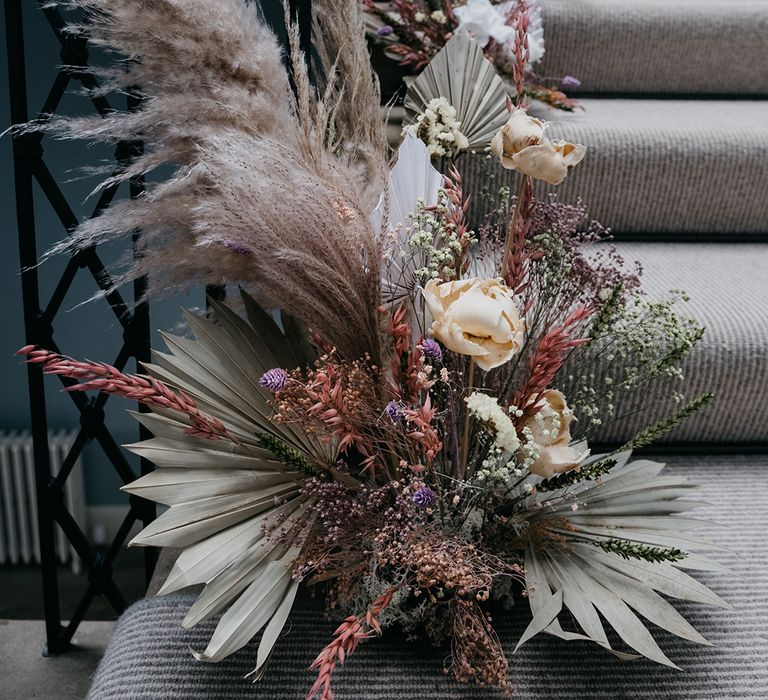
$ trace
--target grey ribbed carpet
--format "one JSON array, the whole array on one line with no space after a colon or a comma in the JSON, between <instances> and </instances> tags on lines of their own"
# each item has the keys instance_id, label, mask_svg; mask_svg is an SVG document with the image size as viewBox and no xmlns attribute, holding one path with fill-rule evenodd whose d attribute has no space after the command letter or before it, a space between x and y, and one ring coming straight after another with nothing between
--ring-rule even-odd
<instances>
[{"instance_id":1,"label":"grey ribbed carpet","mask_svg":"<svg viewBox=\"0 0 768 700\"><path fill-rule=\"evenodd\" d=\"M715 646L697 646L659 632L657 638L672 660L684 669L681 673L646 662L622 663L603 651L580 642L568 644L549 637L536 637L511 658L510 676L518 698L536 700L640 698L657 699L768 698L768 570L766 536L768 525L768 457L673 458L668 460L671 470L682 471L704 486L702 499L712 503L710 511L699 514L720 524L707 529L708 539L729 549L715 554L732 574L698 574L700 578L734 607L733 612L684 603L678 608ZM255 649L245 649L218 666L195 663L186 647L203 648L211 624L193 631L182 631L178 625L191 598L173 595L165 599L144 600L131 608L121 618L95 677L88 700L199 700L302 699L314 678L305 669L333 632L333 624L325 621L311 602L303 601L291 616L290 629L278 646L266 679L255 687L241 678L253 665ZM390 631L381 639L365 643L335 678L338 700L473 700L501 698L492 690L458 686L440 674L444 653L423 644L406 643L398 633ZM518 609L497 617L495 622L510 653L529 618L523 601Z\"/></svg>"},{"instance_id":2,"label":"grey ribbed carpet","mask_svg":"<svg viewBox=\"0 0 768 700\"><path fill-rule=\"evenodd\" d=\"M705 335L684 364L684 378L681 382L658 381L648 388L642 400L648 411L607 426L596 435L597 441L623 441L662 416L671 407L658 404L657 398L669 393L671 387L682 391L690 397L713 391L714 402L667 435L663 440L683 442L768 442L768 358L768 246L757 244L620 243L617 247L627 261L639 260L644 266L643 287L651 299L665 298L671 289L682 289L689 293L691 302L680 305L680 312L695 319L706 328Z\"/></svg>"},{"instance_id":3,"label":"grey ribbed carpet","mask_svg":"<svg viewBox=\"0 0 768 700\"><path fill-rule=\"evenodd\" d=\"M584 111L564 113L534 104L529 112L552 123L548 135L587 145L587 156L558 187L538 187L539 194L555 191L561 201L574 202L579 198L588 206L591 217L621 233L768 233L768 197L757 194L768 192L768 170L765 155L768 150L768 101L747 101L584 99ZM489 167L481 165L486 156L467 154L457 163L464 176L464 191L478 193L488 182ZM513 193L516 174L508 171L497 182L511 183Z\"/></svg>"},{"instance_id":4,"label":"grey ribbed carpet","mask_svg":"<svg viewBox=\"0 0 768 700\"><path fill-rule=\"evenodd\" d=\"M690 93L768 94L768 72L764 69L768 48L768 4L763 0L542 0L547 54L536 71L545 76L574 75L582 81L584 90L599 92L655 92Z\"/></svg>"}]
</instances>

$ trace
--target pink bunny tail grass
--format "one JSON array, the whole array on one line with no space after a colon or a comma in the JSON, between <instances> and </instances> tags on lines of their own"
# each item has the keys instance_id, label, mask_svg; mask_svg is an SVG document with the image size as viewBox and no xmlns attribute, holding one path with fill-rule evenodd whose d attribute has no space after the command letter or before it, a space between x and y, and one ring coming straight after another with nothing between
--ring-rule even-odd
<instances>
[{"instance_id":1,"label":"pink bunny tail grass","mask_svg":"<svg viewBox=\"0 0 768 700\"><path fill-rule=\"evenodd\" d=\"M188 417L192 424L185 432L205 439L214 440L225 438L236 442L221 421L203 414L197 407L193 399L182 391L176 391L157 379L142 375L129 375L121 372L113 366L103 363L80 361L28 344L15 353L26 358L25 363L40 365L44 373L62 376L80 382L65 389L69 391L81 391L96 390L134 400L149 406L161 407L177 411Z\"/></svg>"},{"instance_id":2,"label":"pink bunny tail grass","mask_svg":"<svg viewBox=\"0 0 768 700\"><path fill-rule=\"evenodd\" d=\"M518 9L513 21L516 31L512 47L512 52L514 59L512 66L512 71L517 99L517 105L522 106L525 94L524 90L525 76L525 71L530 57L528 39L529 15L529 9L525 0L522 0L519 4Z\"/></svg>"},{"instance_id":3,"label":"pink bunny tail grass","mask_svg":"<svg viewBox=\"0 0 768 700\"><path fill-rule=\"evenodd\" d=\"M333 640L327 645L310 666L310 670L318 670L318 677L307 695L305 700L312 700L319 696L319 700L333 700L334 696L331 689L331 676L337 665L342 665L347 657L353 653L361 641L376 636L380 636L382 632L378 619L390 603L399 586L392 586L372 602L365 615L347 617L335 631Z\"/></svg>"},{"instance_id":4,"label":"pink bunny tail grass","mask_svg":"<svg viewBox=\"0 0 768 700\"><path fill-rule=\"evenodd\" d=\"M517 395L513 403L523 409L525 415L534 410L542 392L551 386L557 373L565 362L573 349L589 342L589 338L579 338L575 339L571 337L577 330L580 324L591 316L594 310L588 306L582 305L575 309L565 320L562 325L549 331L540 341L535 351L530 358L530 377L526 383Z\"/></svg>"}]
</instances>

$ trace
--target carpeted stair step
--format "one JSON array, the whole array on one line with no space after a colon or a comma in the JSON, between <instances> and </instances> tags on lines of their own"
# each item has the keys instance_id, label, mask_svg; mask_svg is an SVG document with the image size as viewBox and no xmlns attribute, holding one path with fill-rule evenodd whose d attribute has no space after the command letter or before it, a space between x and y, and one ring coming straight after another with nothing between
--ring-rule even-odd
<instances>
[{"instance_id":1,"label":"carpeted stair step","mask_svg":"<svg viewBox=\"0 0 768 700\"><path fill-rule=\"evenodd\" d=\"M764 69L768 50L768 1L757 0L542 0L546 48L545 57L536 72L543 76L573 75L582 81L581 91L606 93L737 94L768 95L768 71Z\"/></svg>"},{"instance_id":2,"label":"carpeted stair step","mask_svg":"<svg viewBox=\"0 0 768 700\"><path fill-rule=\"evenodd\" d=\"M730 457L657 457L654 461L667 462L668 474L683 473L702 487L697 499L713 505L702 509L699 517L715 523L696 533L722 547L712 554L730 573L696 572L696 577L733 605L731 610L677 602L676 607L714 646L699 646L653 629L661 646L683 670L677 671L643 660L625 664L604 651L582 642L567 643L543 634L511 653L530 619L527 601L494 615L494 623L510 661L509 677L518 700L571 700L575 698L637 698L675 700L698 698L764 698L768 682L768 604L767 569L762 547L768 511L768 457ZM159 698L254 700L282 700L303 698L315 677L306 668L331 638L336 623L325 620L318 602L300 596L263 679L255 685L242 677L255 666L256 646L252 644L217 665L195 662L189 649L203 650L215 624L211 621L187 631L179 625L193 598L182 593L141 601L127 610L119 620L88 695L88 700L155 700ZM382 638L366 641L334 675L334 692L338 700L502 700L502 692L476 686L460 686L441 672L447 651L422 642L406 643L402 632L386 629Z\"/></svg>"},{"instance_id":3,"label":"carpeted stair step","mask_svg":"<svg viewBox=\"0 0 768 700\"><path fill-rule=\"evenodd\" d=\"M584 99L584 111L564 113L533 104L529 113L552 122L548 135L587 145L587 156L555 190L562 201L584 200L592 216L618 233L765 234L768 230L768 101L647 100L643 99ZM469 191L477 191L482 184L488 185L488 173L498 169L488 167L486 155L465 155L459 161ZM497 179L514 187L515 174Z\"/></svg>"},{"instance_id":4,"label":"carpeted stair step","mask_svg":"<svg viewBox=\"0 0 768 700\"><path fill-rule=\"evenodd\" d=\"M638 260L643 266L643 287L651 300L666 297L671 289L685 290L690 296L690 302L680 304L680 311L706 327L705 335L686 360L683 380L657 380L643 392L644 412L605 426L597 437L602 442L624 442L637 432L675 409L675 405L661 401L672 390L680 391L690 398L710 392L716 394L713 403L688 419L664 438L665 443L758 443L768 445L768 340L768 244L686 243L618 243L617 248L627 262ZM621 401L617 401L617 415L622 414Z\"/></svg>"}]
</instances>

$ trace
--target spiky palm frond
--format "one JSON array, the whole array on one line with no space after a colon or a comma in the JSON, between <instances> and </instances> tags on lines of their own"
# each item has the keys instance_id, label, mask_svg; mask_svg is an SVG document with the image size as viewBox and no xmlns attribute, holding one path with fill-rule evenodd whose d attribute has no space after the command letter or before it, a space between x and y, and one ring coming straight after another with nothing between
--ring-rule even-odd
<instances>
[{"instance_id":1,"label":"spiky palm frond","mask_svg":"<svg viewBox=\"0 0 768 700\"><path fill-rule=\"evenodd\" d=\"M325 445L292 425L270 422L270 393L259 385L260 374L276 366L305 366L312 358L302 354L295 324L287 320L282 328L247 295L242 294L246 318L242 318L226 306L212 301L214 317L210 320L187 313L186 318L194 338L166 336L170 353L158 353L148 372L192 398L200 409L218 417L226 427L226 438L208 441L189 433L189 422L179 414L161 409L134 415L155 437L125 447L154 463L157 469L123 488L128 492L170 507L135 538L131 544L175 547L183 550L159 593L163 594L201 583L205 586L182 623L188 627L225 611L206 650L196 654L200 660L217 661L242 647L255 635L264 629L254 673L260 675L289 613L298 583L292 579L294 561L300 552L313 518L309 499L300 492L305 475L263 445L285 444L312 464L332 465L335 445ZM272 437L268 442L259 438L260 434Z\"/></svg>"},{"instance_id":2,"label":"spiky palm frond","mask_svg":"<svg viewBox=\"0 0 768 700\"><path fill-rule=\"evenodd\" d=\"M386 189L370 217L371 225L382 241L386 259L382 272L382 293L385 301L392 303L412 295L418 284L416 272L423 262L417 252L410 249L408 239L412 232L413 218L424 207L431 207L437 204L439 192L444 183L444 176L433 167L430 154L422 141L409 131L397 151L397 160L390 173Z\"/></svg>"},{"instance_id":3,"label":"spiky palm frond","mask_svg":"<svg viewBox=\"0 0 768 700\"><path fill-rule=\"evenodd\" d=\"M466 33L456 33L435 56L425 69L410 85L407 91L405 102L406 113L413 119L421 113L432 99L443 97L453 106L457 113L456 119L460 122L460 130L468 140L470 150L488 147L493 136L505 123L508 115L506 109L507 93L504 84L493 65L484 55L482 47Z\"/></svg>"},{"instance_id":4,"label":"spiky palm frond","mask_svg":"<svg viewBox=\"0 0 768 700\"><path fill-rule=\"evenodd\" d=\"M589 640L624 658L638 658L612 649L603 624L601 615L626 644L639 654L664 665L677 668L662 651L638 615L677 636L702 644L709 644L661 595L728 608L723 599L680 569L723 570L715 562L695 551L713 549L712 545L687 535L700 521L682 515L701 504L690 498L693 487L684 477L660 475L665 465L643 460L629 462L629 453L618 454L617 465L599 481L579 484L536 496L537 507L528 514L529 527L536 532L525 552L526 581L533 618L518 646L542 631L567 640ZM563 608L569 609L581 632L564 631L557 618ZM635 547L621 547L622 552L604 550L601 545L617 541L635 543ZM668 561L657 561L672 551ZM676 550L687 553L683 559Z\"/></svg>"}]
</instances>

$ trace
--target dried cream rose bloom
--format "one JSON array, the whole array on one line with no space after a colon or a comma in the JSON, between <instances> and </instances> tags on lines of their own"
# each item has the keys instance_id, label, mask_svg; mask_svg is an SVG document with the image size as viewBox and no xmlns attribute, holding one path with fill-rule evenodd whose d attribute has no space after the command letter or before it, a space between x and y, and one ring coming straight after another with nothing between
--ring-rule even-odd
<instances>
[{"instance_id":1,"label":"dried cream rose bloom","mask_svg":"<svg viewBox=\"0 0 768 700\"><path fill-rule=\"evenodd\" d=\"M511 291L499 279L472 279L442 283L431 279L422 291L433 320L431 331L449 350L472 357L480 368L487 371L508 361L522 346L524 326L513 300Z\"/></svg>"},{"instance_id":2,"label":"dried cream rose bloom","mask_svg":"<svg viewBox=\"0 0 768 700\"><path fill-rule=\"evenodd\" d=\"M589 450L571 446L570 425L574 419L572 411L568 407L563 394L556 390L548 390L542 394L539 411L521 427L530 429L530 435L539 448L539 456L530 467L531 472L545 478L574 469L589 455Z\"/></svg>"},{"instance_id":3,"label":"dried cream rose bloom","mask_svg":"<svg viewBox=\"0 0 768 700\"><path fill-rule=\"evenodd\" d=\"M559 140L548 140L545 135L546 124L540 120L530 116L522 109L513 108L506 124L496 133L491 142L491 150L499 159L504 168L516 170L521 173L554 185L560 184L566 176L569 168L578 164L583 158L587 149L582 145Z\"/></svg>"}]
</instances>

